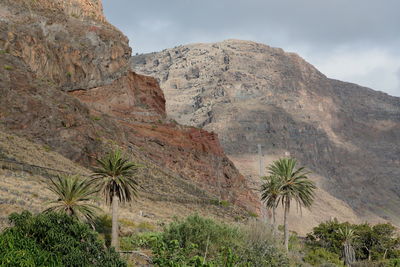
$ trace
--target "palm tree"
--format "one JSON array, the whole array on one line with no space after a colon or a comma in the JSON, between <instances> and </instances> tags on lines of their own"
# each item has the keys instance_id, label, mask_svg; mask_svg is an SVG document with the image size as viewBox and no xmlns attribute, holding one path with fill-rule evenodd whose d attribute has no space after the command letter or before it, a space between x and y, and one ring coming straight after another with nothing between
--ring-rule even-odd
<instances>
[{"instance_id":1,"label":"palm tree","mask_svg":"<svg viewBox=\"0 0 400 267\"><path fill-rule=\"evenodd\" d=\"M338 232L342 238L343 240L343 254L344 262L346 266L350 266L356 261L355 256L355 251L352 245L353 240L356 236L354 230L346 226L346 227L343 228L339 228Z\"/></svg>"},{"instance_id":2,"label":"palm tree","mask_svg":"<svg viewBox=\"0 0 400 267\"><path fill-rule=\"evenodd\" d=\"M69 215L82 220L83 219L91 223L95 220L96 211L100 210L98 207L91 204L89 202L94 200L96 192L87 180L82 179L78 176L66 175L68 176L58 176L55 178L50 178L50 182L46 187L57 196L56 200L49 201L46 203L50 206L43 212L48 212L52 211L59 212L64 212Z\"/></svg>"},{"instance_id":3,"label":"palm tree","mask_svg":"<svg viewBox=\"0 0 400 267\"><path fill-rule=\"evenodd\" d=\"M308 208L312 205L314 198L314 191L316 187L312 181L308 179L304 166L296 169L297 160L292 158L283 158L272 163L268 169L271 176L277 177L280 181L280 193L277 201L281 203L284 208L284 244L287 251L288 251L289 238L288 219L288 215L292 201L296 202L300 208L303 206Z\"/></svg>"},{"instance_id":4,"label":"palm tree","mask_svg":"<svg viewBox=\"0 0 400 267\"><path fill-rule=\"evenodd\" d=\"M261 187L261 199L265 204L268 209L272 209L273 227L273 232L276 233L276 209L279 203L279 197L281 193L280 189L281 185L281 181L279 177L273 176L265 176L261 178L266 181L265 182Z\"/></svg>"},{"instance_id":5,"label":"palm tree","mask_svg":"<svg viewBox=\"0 0 400 267\"><path fill-rule=\"evenodd\" d=\"M118 235L118 214L119 202L124 203L132 201L137 195L138 184L135 178L137 171L140 166L123 158L120 151L117 150L110 153L105 157L103 159L97 160L99 167L94 169L92 176L92 182L100 193L104 196L107 204L112 206L112 238L111 245L117 249L119 248Z\"/></svg>"}]
</instances>

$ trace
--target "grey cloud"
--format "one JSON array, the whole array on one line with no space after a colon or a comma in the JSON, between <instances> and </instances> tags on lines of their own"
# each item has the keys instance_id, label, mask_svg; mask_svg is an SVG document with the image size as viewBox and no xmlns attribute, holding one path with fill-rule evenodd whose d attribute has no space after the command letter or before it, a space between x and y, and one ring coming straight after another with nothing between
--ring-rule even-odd
<instances>
[{"instance_id":1,"label":"grey cloud","mask_svg":"<svg viewBox=\"0 0 400 267\"><path fill-rule=\"evenodd\" d=\"M214 42L230 38L244 39L256 41L291 50L300 54L311 54L307 59L326 57L331 51L343 46L351 46L366 50L376 48L386 50L400 59L398 48L400 44L400 36L399 32L400 18L398 14L400 7L400 1L396 0L377 1L353 0L221 0L204 0L200 1L188 0L151 0L143 1L121 0L103 0L106 15L111 23L117 26L130 38L134 53L158 51L178 45L196 42ZM400 95L400 91L394 83L390 92L396 89L395 94ZM366 76L365 86L372 85ZM382 90L386 88L377 88Z\"/></svg>"},{"instance_id":2,"label":"grey cloud","mask_svg":"<svg viewBox=\"0 0 400 267\"><path fill-rule=\"evenodd\" d=\"M104 4L107 15L112 22L125 29L135 27L129 30L140 35L141 26L137 23L145 20L150 23L155 20L174 21L175 29L171 34L182 34L184 39L187 32L200 33L207 31L211 35L229 33L237 34L244 33L265 39L279 35L285 39L276 41L316 42L328 46L343 43L359 41L375 44L383 44L399 39L398 28L400 24L400 17L397 12L400 8L400 2L396 0L375 1L355 0L336 0L332 1L318 0L235 0L204 0L200 1L178 0L167 1L163 0L137 1L125 0L105 0Z\"/></svg>"}]
</instances>

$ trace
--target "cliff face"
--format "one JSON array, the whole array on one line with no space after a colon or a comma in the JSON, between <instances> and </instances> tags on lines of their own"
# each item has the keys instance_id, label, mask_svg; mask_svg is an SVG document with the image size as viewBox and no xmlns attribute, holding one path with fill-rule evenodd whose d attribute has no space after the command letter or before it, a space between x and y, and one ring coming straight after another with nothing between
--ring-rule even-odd
<instances>
[{"instance_id":1,"label":"cliff face","mask_svg":"<svg viewBox=\"0 0 400 267\"><path fill-rule=\"evenodd\" d=\"M131 51L126 37L112 26L105 21L102 15L101 1L82 0L68 1L61 0L55 1L42 0L38 1L6 0L0 3L1 25L1 31L0 45L6 52L22 59L37 76L46 79L50 79L66 91L77 89L86 89L109 83L126 73Z\"/></svg>"},{"instance_id":2,"label":"cliff face","mask_svg":"<svg viewBox=\"0 0 400 267\"><path fill-rule=\"evenodd\" d=\"M167 114L180 123L200 127L218 133L225 151L241 166L241 170L255 176L253 163L256 159L257 144L262 144L266 158L266 164L277 157L290 155L294 156L311 169L324 191L319 193L320 200L324 201L324 194L328 194L346 203L363 219L382 217L400 224L400 207L398 179L400 175L400 99L353 84L330 79L295 54L283 52L283 50L252 42L229 40L220 43L186 45L156 53L134 56L133 61L133 69L137 72L158 77L167 101ZM334 211L326 214L326 218L318 218L318 213L330 208L326 205L315 211L314 216L319 220L337 216Z\"/></svg>"},{"instance_id":3,"label":"cliff face","mask_svg":"<svg viewBox=\"0 0 400 267\"><path fill-rule=\"evenodd\" d=\"M247 188L244 178L225 155L219 143L217 135L203 130L171 123L166 119L164 96L157 82L152 78L136 74L129 70L131 49L125 36L105 21L102 13L101 2L96 0L56 1L40 0L36 1L6 0L0 3L0 96L0 130L21 136L40 144L84 165L92 164L94 159L106 151L109 142L119 145L128 153L133 150L140 151L140 155L156 165L198 187L240 206L256 211L259 205L254 194Z\"/></svg>"}]
</instances>

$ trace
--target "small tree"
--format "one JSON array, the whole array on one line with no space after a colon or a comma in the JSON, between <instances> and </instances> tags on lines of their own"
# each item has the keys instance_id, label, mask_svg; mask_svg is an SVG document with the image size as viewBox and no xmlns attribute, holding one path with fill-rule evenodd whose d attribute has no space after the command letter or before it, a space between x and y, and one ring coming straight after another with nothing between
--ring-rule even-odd
<instances>
[{"instance_id":1,"label":"small tree","mask_svg":"<svg viewBox=\"0 0 400 267\"><path fill-rule=\"evenodd\" d=\"M287 252L289 248L289 241L288 216L291 202L294 201L301 207L303 206L308 208L312 205L314 198L314 191L316 188L315 183L308 179L307 175L308 173L304 171L305 167L296 168L297 161L292 158L283 158L276 161L268 168L270 175L275 177L280 180L280 192L278 200L284 208L284 244Z\"/></svg>"},{"instance_id":2,"label":"small tree","mask_svg":"<svg viewBox=\"0 0 400 267\"><path fill-rule=\"evenodd\" d=\"M93 201L96 192L87 180L82 179L78 176L71 176L59 176L55 178L51 178L47 186L48 189L55 194L56 198L57 199L46 202L50 206L43 212L64 212L68 215L82 220L82 219L92 223L95 218L96 212L101 209L88 202Z\"/></svg>"},{"instance_id":3,"label":"small tree","mask_svg":"<svg viewBox=\"0 0 400 267\"><path fill-rule=\"evenodd\" d=\"M138 184L135 176L140 166L123 158L120 151L117 150L110 153L105 157L103 159L97 160L99 167L95 168L93 172L91 181L97 189L105 198L106 203L112 206L112 230L111 245L117 249L119 248L118 235L118 214L119 202L125 203L133 200L137 195Z\"/></svg>"},{"instance_id":4,"label":"small tree","mask_svg":"<svg viewBox=\"0 0 400 267\"><path fill-rule=\"evenodd\" d=\"M356 260L355 255L355 251L352 245L353 240L356 236L353 229L352 229L348 227L344 227L339 229L339 233L343 240L343 254L344 262L346 266L351 266Z\"/></svg>"},{"instance_id":5,"label":"small tree","mask_svg":"<svg viewBox=\"0 0 400 267\"><path fill-rule=\"evenodd\" d=\"M265 176L261 178L266 182L261 186L261 199L265 204L268 209L272 209L273 226L273 230L275 234L277 228L276 221L276 209L279 203L279 197L281 193L281 179L275 176Z\"/></svg>"}]
</instances>

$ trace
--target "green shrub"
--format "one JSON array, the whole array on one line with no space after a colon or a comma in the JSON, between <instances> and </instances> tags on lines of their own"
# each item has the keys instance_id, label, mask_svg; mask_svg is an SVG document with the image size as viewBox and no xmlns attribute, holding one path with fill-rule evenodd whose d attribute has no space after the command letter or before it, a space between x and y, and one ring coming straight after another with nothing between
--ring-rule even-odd
<instances>
[{"instance_id":1,"label":"green shrub","mask_svg":"<svg viewBox=\"0 0 400 267\"><path fill-rule=\"evenodd\" d=\"M191 215L183 221L176 221L170 224L160 236L152 240L154 260L154 263L160 266L255 266L282 267L289 266L289 262L287 256L279 246L272 234L272 229L266 224L254 221L250 221L248 226L240 228L229 226L210 219L203 218L197 215Z\"/></svg>"},{"instance_id":2,"label":"green shrub","mask_svg":"<svg viewBox=\"0 0 400 267\"><path fill-rule=\"evenodd\" d=\"M211 202L211 204L218 206L226 207L230 206L230 202L226 200L224 200L212 199Z\"/></svg>"},{"instance_id":3,"label":"green shrub","mask_svg":"<svg viewBox=\"0 0 400 267\"><path fill-rule=\"evenodd\" d=\"M112 219L111 216L104 214L106 215L99 216L96 218L94 223L95 229L100 235L100 236L104 241L106 246L110 248L111 242L112 223Z\"/></svg>"},{"instance_id":4,"label":"green shrub","mask_svg":"<svg viewBox=\"0 0 400 267\"><path fill-rule=\"evenodd\" d=\"M239 255L241 264L245 264L245 266L276 267L282 267L289 266L289 259L281 246L282 242L278 237L273 235L272 227L264 222L253 219L240 229L241 234L240 239L240 246L236 249L236 253Z\"/></svg>"},{"instance_id":5,"label":"green shrub","mask_svg":"<svg viewBox=\"0 0 400 267\"><path fill-rule=\"evenodd\" d=\"M248 267L252 266L269 267L285 267L289 266L289 260L280 244L282 242L273 235L271 226L255 220L250 220L246 226L239 227L235 227L196 215L192 215L183 220L176 220L164 228L164 232L147 232L121 238L121 250L129 250L152 249L153 263L157 266L191 266L206 267L229 266L239 266Z\"/></svg>"},{"instance_id":6,"label":"green shrub","mask_svg":"<svg viewBox=\"0 0 400 267\"><path fill-rule=\"evenodd\" d=\"M101 119L101 117L96 116L92 116L89 118L93 121L100 121Z\"/></svg>"},{"instance_id":7,"label":"green shrub","mask_svg":"<svg viewBox=\"0 0 400 267\"><path fill-rule=\"evenodd\" d=\"M136 230L140 232L147 232L151 231L150 232L155 230L155 226L152 224L148 222L141 222L136 226Z\"/></svg>"},{"instance_id":8,"label":"green shrub","mask_svg":"<svg viewBox=\"0 0 400 267\"><path fill-rule=\"evenodd\" d=\"M390 224L379 224L372 226L366 223L357 225L357 224L352 225L347 222L339 223L336 219L334 220L322 223L313 229L313 231L306 236L306 244L309 249L323 248L338 255L341 255L344 238L340 235L339 230L350 226L354 231L356 237L353 241L353 244L357 260L366 260L370 259L375 261L384 259L399 258L400 256L400 251L398 248L400 244L400 238L396 234L396 228Z\"/></svg>"},{"instance_id":9,"label":"green shrub","mask_svg":"<svg viewBox=\"0 0 400 267\"><path fill-rule=\"evenodd\" d=\"M157 232L145 232L143 233L137 234L130 236L122 237L120 243L121 241L120 246L122 250L128 251L132 250L136 250L140 248L149 249L155 247L157 242L160 242L161 233Z\"/></svg>"},{"instance_id":10,"label":"green shrub","mask_svg":"<svg viewBox=\"0 0 400 267\"><path fill-rule=\"evenodd\" d=\"M304 261L314 266L319 266L328 264L330 263L335 265L333 266L343 266L343 264L338 255L334 253L330 252L323 248L317 248L319 249L311 250L309 251L304 258Z\"/></svg>"},{"instance_id":11,"label":"green shrub","mask_svg":"<svg viewBox=\"0 0 400 267\"><path fill-rule=\"evenodd\" d=\"M225 224L218 223L213 220L201 217L198 215L193 215L188 217L183 221L176 221L171 223L165 230L162 236L162 241L166 244L170 244L170 242L178 241L179 247L184 248L182 249L192 248L192 244L196 244L196 249L193 249L200 255L204 255L207 249L209 254L214 254L218 253L218 249L224 247L232 247L236 242L239 233L237 228L231 227Z\"/></svg>"},{"instance_id":12,"label":"green shrub","mask_svg":"<svg viewBox=\"0 0 400 267\"><path fill-rule=\"evenodd\" d=\"M97 234L90 229L88 225L79 222L73 218L64 214L55 213L41 214L34 216L30 213L26 211L20 214L15 213L9 216L10 221L14 226L6 230L0 234L0 266L107 266L126 266L126 263L122 261L117 253L112 249L105 249L103 245L99 240Z\"/></svg>"}]
</instances>

